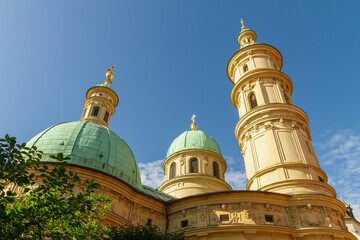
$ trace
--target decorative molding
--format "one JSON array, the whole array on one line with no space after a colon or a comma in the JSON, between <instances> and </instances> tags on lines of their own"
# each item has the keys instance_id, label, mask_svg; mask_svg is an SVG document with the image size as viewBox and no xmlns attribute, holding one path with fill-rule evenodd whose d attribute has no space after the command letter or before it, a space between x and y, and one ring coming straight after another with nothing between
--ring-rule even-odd
<instances>
[{"instance_id":1,"label":"decorative molding","mask_svg":"<svg viewBox=\"0 0 360 240\"><path fill-rule=\"evenodd\" d=\"M245 140L248 141L252 138L251 134L248 132L246 132L245 135Z\"/></svg>"},{"instance_id":2,"label":"decorative molding","mask_svg":"<svg viewBox=\"0 0 360 240\"><path fill-rule=\"evenodd\" d=\"M266 121L264 125L266 130L273 129L274 127L274 125L272 121L268 121L267 123Z\"/></svg>"}]
</instances>

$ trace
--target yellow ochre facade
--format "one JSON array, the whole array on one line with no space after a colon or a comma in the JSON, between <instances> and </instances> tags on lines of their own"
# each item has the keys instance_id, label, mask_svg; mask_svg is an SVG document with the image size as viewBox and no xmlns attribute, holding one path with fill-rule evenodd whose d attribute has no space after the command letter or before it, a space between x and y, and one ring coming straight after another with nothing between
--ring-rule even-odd
<instances>
[{"instance_id":1,"label":"yellow ochre facade","mask_svg":"<svg viewBox=\"0 0 360 240\"><path fill-rule=\"evenodd\" d=\"M194 114L191 128L180 135L171 143L163 167L165 178L158 190L142 185L138 166L131 150L124 140L107 128L119 99L111 86L114 67L108 69L104 83L90 88L86 95L83 114L80 121L58 124L43 131L28 142L29 146L35 145L44 152L43 162L51 162L50 154L60 151L71 158L67 167L84 179L93 179L100 184L99 193L109 196L114 202L103 219L103 223L115 225L151 223L158 226L164 232L184 232L185 239L200 240L240 239L247 240L265 239L308 240L353 240L358 239L355 233L360 225L349 211L350 206L337 199L335 190L327 183L328 179L326 173L321 169L312 145L308 117L304 111L293 103L291 96L293 89L292 81L286 74L281 72L282 56L277 49L269 45L256 43L256 33L246 27L242 21L243 26L237 40L241 48L230 59L227 66L227 74L234 86L231 92L231 100L239 115L239 120L235 127L235 135L244 158L248 182L246 190L233 190L225 178L227 164L215 139L197 128Z\"/></svg>"}]
</instances>

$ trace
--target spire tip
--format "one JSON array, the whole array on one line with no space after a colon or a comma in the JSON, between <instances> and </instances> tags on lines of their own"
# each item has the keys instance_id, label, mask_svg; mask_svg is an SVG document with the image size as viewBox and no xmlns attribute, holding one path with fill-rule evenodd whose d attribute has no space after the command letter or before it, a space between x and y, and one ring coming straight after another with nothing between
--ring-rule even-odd
<instances>
[{"instance_id":1,"label":"spire tip","mask_svg":"<svg viewBox=\"0 0 360 240\"><path fill-rule=\"evenodd\" d=\"M193 114L191 119L192 121L191 127L192 131L195 131L197 129L197 125L195 123L195 119L196 115L194 114Z\"/></svg>"}]
</instances>

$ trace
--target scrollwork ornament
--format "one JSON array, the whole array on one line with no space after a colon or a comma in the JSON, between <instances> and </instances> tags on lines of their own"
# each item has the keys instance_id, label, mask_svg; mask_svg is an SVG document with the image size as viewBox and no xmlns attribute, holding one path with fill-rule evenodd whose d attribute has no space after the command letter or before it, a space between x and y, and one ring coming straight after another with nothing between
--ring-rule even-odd
<instances>
[{"instance_id":1,"label":"scrollwork ornament","mask_svg":"<svg viewBox=\"0 0 360 240\"><path fill-rule=\"evenodd\" d=\"M268 209L272 209L271 205L268 203L267 202L264 206L264 208Z\"/></svg>"},{"instance_id":2,"label":"scrollwork ornament","mask_svg":"<svg viewBox=\"0 0 360 240\"><path fill-rule=\"evenodd\" d=\"M297 129L298 128L298 124L296 122L292 122L291 125L291 126L293 129Z\"/></svg>"},{"instance_id":3,"label":"scrollwork ornament","mask_svg":"<svg viewBox=\"0 0 360 240\"><path fill-rule=\"evenodd\" d=\"M279 123L280 126L284 126L285 124L285 122L283 118L280 118Z\"/></svg>"},{"instance_id":4,"label":"scrollwork ornament","mask_svg":"<svg viewBox=\"0 0 360 240\"><path fill-rule=\"evenodd\" d=\"M251 139L251 135L248 131L245 135L245 140L248 141Z\"/></svg>"},{"instance_id":5,"label":"scrollwork ornament","mask_svg":"<svg viewBox=\"0 0 360 240\"><path fill-rule=\"evenodd\" d=\"M207 159L203 159L205 160L203 161L205 166L209 165L208 164L208 160Z\"/></svg>"},{"instance_id":6,"label":"scrollwork ornament","mask_svg":"<svg viewBox=\"0 0 360 240\"><path fill-rule=\"evenodd\" d=\"M186 210L184 208L181 212L182 215L185 216L186 216Z\"/></svg>"},{"instance_id":7,"label":"scrollwork ornament","mask_svg":"<svg viewBox=\"0 0 360 240\"><path fill-rule=\"evenodd\" d=\"M181 154L180 157L180 163L182 167L185 163L185 158L183 154Z\"/></svg>"},{"instance_id":8,"label":"scrollwork ornament","mask_svg":"<svg viewBox=\"0 0 360 240\"><path fill-rule=\"evenodd\" d=\"M272 129L274 128L274 124L270 121L269 121L264 124L264 125L267 130Z\"/></svg>"},{"instance_id":9,"label":"scrollwork ornament","mask_svg":"<svg viewBox=\"0 0 360 240\"><path fill-rule=\"evenodd\" d=\"M185 160L183 158L180 160L181 165L182 167L185 163Z\"/></svg>"}]
</instances>

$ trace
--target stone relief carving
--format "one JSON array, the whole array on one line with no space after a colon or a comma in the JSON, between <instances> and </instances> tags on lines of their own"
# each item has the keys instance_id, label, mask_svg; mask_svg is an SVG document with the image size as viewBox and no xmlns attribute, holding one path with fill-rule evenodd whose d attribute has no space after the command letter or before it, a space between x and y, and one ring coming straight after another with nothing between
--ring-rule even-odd
<instances>
[{"instance_id":1,"label":"stone relief carving","mask_svg":"<svg viewBox=\"0 0 360 240\"><path fill-rule=\"evenodd\" d=\"M242 91L246 93L244 94L249 94L252 90L253 92L253 90L255 86L254 80L249 82L243 86Z\"/></svg>"},{"instance_id":2,"label":"stone relief carving","mask_svg":"<svg viewBox=\"0 0 360 240\"><path fill-rule=\"evenodd\" d=\"M328 224L329 227L333 227L338 228L345 230L346 229L346 225L345 225L343 216L337 211L331 208L327 207L325 207L326 220Z\"/></svg>"},{"instance_id":3,"label":"stone relief carving","mask_svg":"<svg viewBox=\"0 0 360 240\"><path fill-rule=\"evenodd\" d=\"M186 210L184 208L181 212L184 217L186 216Z\"/></svg>"},{"instance_id":4,"label":"stone relief carving","mask_svg":"<svg viewBox=\"0 0 360 240\"><path fill-rule=\"evenodd\" d=\"M149 218L153 220L153 224L160 226L161 224L161 219L163 219L163 214L152 209L148 208L130 200L120 193L113 190L105 186L101 186L101 195L107 195L110 199L114 200L111 207L107 210L118 216L125 219L130 222L134 224L146 224Z\"/></svg>"},{"instance_id":5,"label":"stone relief carving","mask_svg":"<svg viewBox=\"0 0 360 240\"><path fill-rule=\"evenodd\" d=\"M127 220L128 220L129 216L130 204L125 200L120 200L116 199L112 204L113 205L112 209L114 214L115 214Z\"/></svg>"},{"instance_id":6,"label":"stone relief carving","mask_svg":"<svg viewBox=\"0 0 360 240\"><path fill-rule=\"evenodd\" d=\"M134 202L132 217L132 223L135 224L139 223L140 221L141 210L141 206L139 204L135 203Z\"/></svg>"},{"instance_id":7,"label":"stone relief carving","mask_svg":"<svg viewBox=\"0 0 360 240\"><path fill-rule=\"evenodd\" d=\"M324 226L325 224L321 211L322 210L318 207L311 206L311 204L308 205L304 207L299 207L298 210L299 215L302 227L303 226L309 226L313 227L320 226Z\"/></svg>"},{"instance_id":8,"label":"stone relief carving","mask_svg":"<svg viewBox=\"0 0 360 240\"><path fill-rule=\"evenodd\" d=\"M199 206L197 210L198 214L197 214L199 226L206 226L207 224L207 207L205 206Z\"/></svg>"},{"instance_id":9,"label":"stone relief carving","mask_svg":"<svg viewBox=\"0 0 360 240\"><path fill-rule=\"evenodd\" d=\"M251 214L252 208L251 203L247 202L241 203L241 207L243 219L244 219L244 223L248 221L252 221L252 212Z\"/></svg>"},{"instance_id":10,"label":"stone relief carving","mask_svg":"<svg viewBox=\"0 0 360 240\"><path fill-rule=\"evenodd\" d=\"M267 122L265 122L264 127L265 125L265 129L270 130L268 129L273 129L274 127L274 126L273 122L269 121Z\"/></svg>"},{"instance_id":11,"label":"stone relief carving","mask_svg":"<svg viewBox=\"0 0 360 240\"><path fill-rule=\"evenodd\" d=\"M201 227L228 224L257 224L264 225L293 226L300 225L304 227L313 227L320 226L333 227L335 226L340 229L345 229L345 225L342 220L340 213L330 208L324 210L320 207L309 205L298 207L291 207L285 208L280 206L272 205L268 203L260 203L243 202L239 203L226 203L214 205L202 205L195 208L183 210L169 215L169 230L174 231L179 230L181 221L185 220L185 219L189 221L189 227ZM228 215L229 219L220 221L220 215ZM269 220L268 215L272 216L273 220ZM326 214L326 221L324 217Z\"/></svg>"},{"instance_id":12,"label":"stone relief carving","mask_svg":"<svg viewBox=\"0 0 360 240\"><path fill-rule=\"evenodd\" d=\"M265 224L287 226L302 224L300 225L304 227L315 227L320 226L333 227L345 230L346 228L343 220L343 216L337 211L331 208L323 208L309 204L301 207L292 207L284 208L279 206L275 206L268 203L257 203L244 202L240 203L226 203L214 205L203 205L193 208L180 211L169 215L169 231L176 231L180 229L180 223L185 219L189 221L189 227L193 226L204 227L208 225L233 224ZM141 212L148 212L151 214L153 221L161 223L162 218L161 214L155 212L151 213L151 210L145 210L145 208L141 208ZM136 222L137 217L139 206L135 204L133 213L133 222ZM226 214L229 216L229 220L221 222L219 217ZM273 222L265 218L266 215L273 215Z\"/></svg>"},{"instance_id":13,"label":"stone relief carving","mask_svg":"<svg viewBox=\"0 0 360 240\"><path fill-rule=\"evenodd\" d=\"M296 208L292 207L291 208L287 208L285 209L287 213L290 225L293 225L298 224L297 215Z\"/></svg>"},{"instance_id":14,"label":"stone relief carving","mask_svg":"<svg viewBox=\"0 0 360 240\"><path fill-rule=\"evenodd\" d=\"M182 215L179 211L178 213L174 213L169 215L168 217L169 221L169 230L170 232L178 230L180 225L179 226L180 222L177 221L177 219L182 217Z\"/></svg>"},{"instance_id":15,"label":"stone relief carving","mask_svg":"<svg viewBox=\"0 0 360 240\"><path fill-rule=\"evenodd\" d=\"M197 217L198 213L197 212L197 208L193 208L189 210L188 218L189 224L189 226L195 226L197 222Z\"/></svg>"},{"instance_id":16,"label":"stone relief carving","mask_svg":"<svg viewBox=\"0 0 360 240\"><path fill-rule=\"evenodd\" d=\"M220 224L220 220L217 214L216 213L219 209L220 211L219 205L214 205L216 206L210 206L208 207L209 221L209 225L216 225Z\"/></svg>"}]
</instances>

